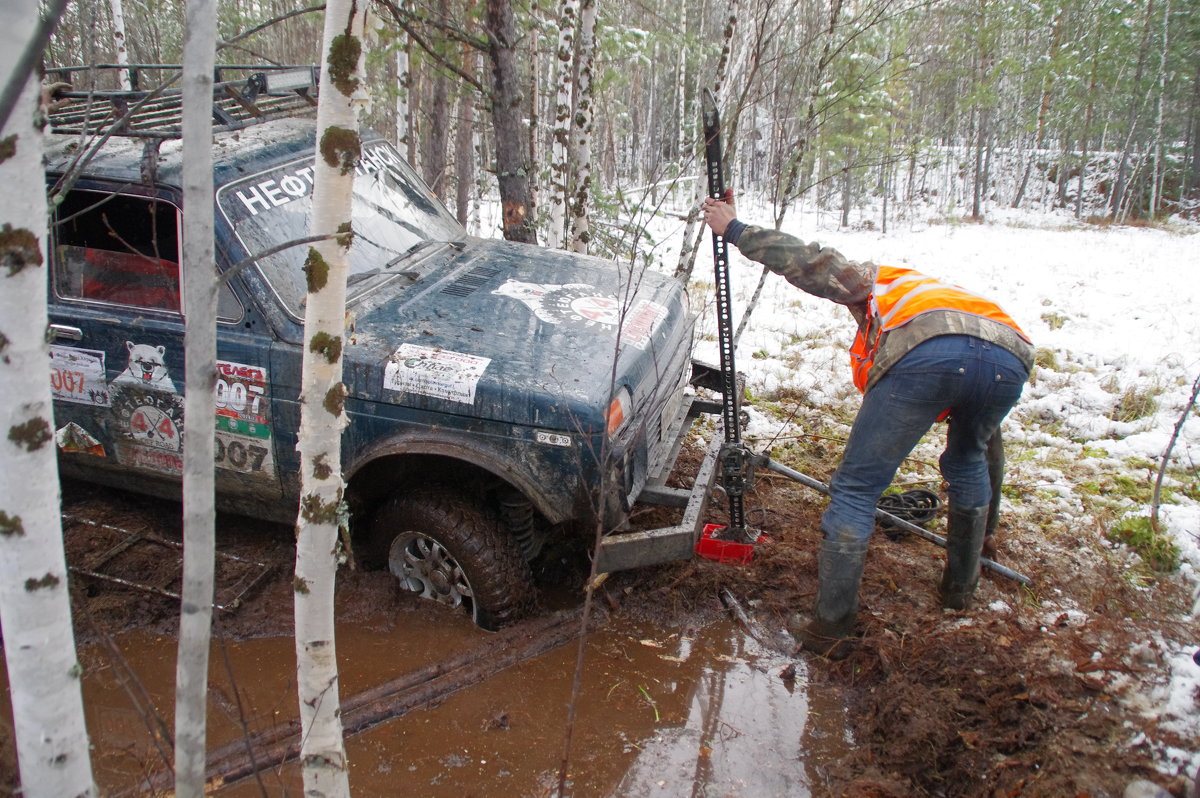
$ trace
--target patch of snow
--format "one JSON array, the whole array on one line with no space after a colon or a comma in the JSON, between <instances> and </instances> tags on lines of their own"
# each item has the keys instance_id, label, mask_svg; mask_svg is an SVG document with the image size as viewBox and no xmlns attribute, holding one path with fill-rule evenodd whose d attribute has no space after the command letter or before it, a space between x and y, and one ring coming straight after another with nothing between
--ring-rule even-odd
<instances>
[{"instance_id":1,"label":"patch of snow","mask_svg":"<svg viewBox=\"0 0 1200 798\"><path fill-rule=\"evenodd\" d=\"M1199 225L1180 219L1163 229L1085 226L1066 214L1029 214L997 208L987 224L933 224L917 218L889 219L889 232L838 228L836 214L802 211L789 215L784 231L838 250L849 258L912 267L983 294L1001 303L1031 337L1039 351L1038 365L1022 400L1003 426L1007 443L1026 457L1009 457L1009 483L1035 485L1041 510L1052 512L1055 533L1100 529L1087 508L1079 475L1092 482L1104 475L1121 475L1148 487L1189 398L1200 366L1200 280L1193 279L1200 264ZM851 419L861 400L851 384L847 353L854 325L844 308L809 296L771 274L737 351L737 365L754 397L790 407L798 403ZM1200 639L1157 641L1168 667L1159 686L1142 698L1144 711L1183 739L1200 740L1200 667L1192 658ZM1179 547L1183 564L1178 575L1195 595L1189 621L1200 617L1200 505L1174 477L1165 483L1175 488L1159 511L1163 526ZM718 362L710 274L698 256L692 302L700 312L698 357ZM1191 477L1190 494L1195 496L1200 452L1200 420L1193 409L1174 446L1170 465ZM731 278L736 314L744 310L763 270L731 248ZM665 270L673 271L683 230L677 219L664 220L651 233ZM1200 751L1178 751L1145 741L1156 753L1161 768L1193 774L1200 765ZM1085 623L1087 617L1050 589L1045 623L1052 624L1065 612L1069 624ZM753 224L774 218L769 206L742 199L738 217ZM772 418L751 412L752 431L763 440L781 433ZM1133 515L1148 512L1143 502L1111 495L1109 507ZM1110 547L1113 555L1134 566L1138 556L1090 531L1089 541Z\"/></svg>"}]
</instances>

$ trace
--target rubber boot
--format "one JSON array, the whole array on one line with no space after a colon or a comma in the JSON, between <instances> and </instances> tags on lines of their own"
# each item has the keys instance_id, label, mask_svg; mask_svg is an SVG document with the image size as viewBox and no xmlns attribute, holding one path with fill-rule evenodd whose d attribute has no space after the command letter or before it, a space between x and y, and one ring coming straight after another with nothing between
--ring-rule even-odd
<instances>
[{"instance_id":1,"label":"rubber boot","mask_svg":"<svg viewBox=\"0 0 1200 798\"><path fill-rule=\"evenodd\" d=\"M989 507L983 507L963 509L951 507L948 512L947 539L947 559L939 591L943 607L956 610L970 609L980 575L980 557L985 534Z\"/></svg>"},{"instance_id":2,"label":"rubber boot","mask_svg":"<svg viewBox=\"0 0 1200 798\"><path fill-rule=\"evenodd\" d=\"M839 661L849 654L853 646L854 624L858 609L858 596L867 550L867 543L863 541L841 542L825 539L818 555L819 584L814 616L808 624L793 632L805 650Z\"/></svg>"}]
</instances>

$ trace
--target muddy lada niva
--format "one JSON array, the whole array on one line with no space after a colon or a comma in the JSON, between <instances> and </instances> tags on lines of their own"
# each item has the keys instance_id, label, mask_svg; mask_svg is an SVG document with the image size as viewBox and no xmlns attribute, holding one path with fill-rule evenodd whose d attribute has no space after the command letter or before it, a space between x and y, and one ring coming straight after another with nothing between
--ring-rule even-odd
<instances>
[{"instance_id":1,"label":"muddy lada niva","mask_svg":"<svg viewBox=\"0 0 1200 798\"><path fill-rule=\"evenodd\" d=\"M533 596L529 563L549 535L607 533L598 553L603 571L690 557L714 470L712 445L690 490L665 487L686 426L705 408L690 389L692 320L683 286L668 277L566 252L469 236L388 142L367 134L355 181L344 369L349 422L341 445L355 555L365 564L389 568L405 588L437 601L465 607L482 627L499 626L521 615ZM294 522L299 490L297 441L306 247L281 245L308 235L313 181L314 121L295 117L295 106L310 107L311 88L296 88L293 69L287 89L273 87L281 73L267 71L217 83L213 210L220 286L212 419L184 418L184 321L180 299L182 220L178 95L141 92L58 91L47 141L47 177L54 205L50 245L50 359L61 471L66 475L154 495L179 496L183 449L192 434L215 434L218 507L263 519ZM621 535L635 501L681 506L684 519L676 526ZM95 148L96 134L117 133Z\"/></svg>"}]
</instances>

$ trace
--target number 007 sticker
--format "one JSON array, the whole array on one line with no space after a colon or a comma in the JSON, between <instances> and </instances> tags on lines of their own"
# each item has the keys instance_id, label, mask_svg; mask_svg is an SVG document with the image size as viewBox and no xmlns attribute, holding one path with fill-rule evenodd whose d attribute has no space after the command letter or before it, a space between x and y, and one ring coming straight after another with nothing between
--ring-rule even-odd
<instances>
[{"instance_id":1,"label":"number 007 sticker","mask_svg":"<svg viewBox=\"0 0 1200 798\"><path fill-rule=\"evenodd\" d=\"M218 432L215 437L215 462L218 467L254 476L271 476L275 473L270 441L263 442L250 438Z\"/></svg>"}]
</instances>

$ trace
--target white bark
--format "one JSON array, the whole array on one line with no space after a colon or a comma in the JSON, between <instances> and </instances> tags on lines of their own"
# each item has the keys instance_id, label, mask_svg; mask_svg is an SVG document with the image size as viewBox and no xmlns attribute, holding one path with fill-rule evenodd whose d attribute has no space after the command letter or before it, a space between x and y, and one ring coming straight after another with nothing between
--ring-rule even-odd
<instances>
[{"instance_id":1,"label":"white bark","mask_svg":"<svg viewBox=\"0 0 1200 798\"><path fill-rule=\"evenodd\" d=\"M580 35L576 53L577 77L573 107L570 148L570 171L573 176L573 191L571 195L570 230L569 239L571 250L586 254L590 237L590 224L588 210L590 199L591 171L591 139L593 124L592 78L595 46L595 28L597 16L596 0L582 0L580 16Z\"/></svg>"},{"instance_id":2,"label":"white bark","mask_svg":"<svg viewBox=\"0 0 1200 798\"><path fill-rule=\"evenodd\" d=\"M300 401L301 506L297 526L297 554L294 590L298 690L303 739L301 753L305 796L349 796L348 774L340 714L334 628L334 594L339 517L343 498L340 434L345 425L341 351L344 340L348 240L344 237L320 242L312 247L306 267L309 285L304 332L304 359ZM356 109L362 96L361 16L355 13L353 0L333 0L327 4L319 100L312 223L312 234L346 233L349 229L354 168L360 155Z\"/></svg>"},{"instance_id":3,"label":"white bark","mask_svg":"<svg viewBox=\"0 0 1200 798\"><path fill-rule=\"evenodd\" d=\"M59 509L58 482L47 341L46 209L40 132L35 120L39 99L38 79L31 73L10 118L0 134L0 256L0 612L22 792L26 798L95 795L80 686L81 668L76 659ZM0 75L11 76L39 20L37 0L10 0L0 32Z\"/></svg>"},{"instance_id":4,"label":"white bark","mask_svg":"<svg viewBox=\"0 0 1200 798\"><path fill-rule=\"evenodd\" d=\"M573 96L573 71L575 56L575 38L578 25L579 0L561 0L558 21L558 46L556 51L554 84L557 88L552 131L548 201L549 215L544 244L550 248L559 248L563 245L566 228L566 212L571 182L568 156Z\"/></svg>"},{"instance_id":5,"label":"white bark","mask_svg":"<svg viewBox=\"0 0 1200 798\"><path fill-rule=\"evenodd\" d=\"M680 47L676 73L676 116L678 123L676 146L676 157L683 161L685 156L694 146L691 137L693 126L689 124L690 120L685 92L687 84L687 65L688 51L686 47ZM688 2L684 0L678 6L680 36L685 42L687 39L688 9Z\"/></svg>"},{"instance_id":6,"label":"white bark","mask_svg":"<svg viewBox=\"0 0 1200 798\"><path fill-rule=\"evenodd\" d=\"M185 416L189 421L183 458L184 549L181 612L176 675L175 758L176 795L182 798L200 798L204 794L207 692L215 561L214 395L216 348L215 324L217 301L213 222L212 107L216 33L216 0L188 0L183 72L183 177L184 202L182 298L186 321L185 350L186 379Z\"/></svg>"},{"instance_id":7,"label":"white bark","mask_svg":"<svg viewBox=\"0 0 1200 798\"><path fill-rule=\"evenodd\" d=\"M122 0L109 0L112 19L115 56L117 65L128 65L128 55ZM129 70L117 70L122 90L129 90L132 88Z\"/></svg>"},{"instance_id":8,"label":"white bark","mask_svg":"<svg viewBox=\"0 0 1200 798\"><path fill-rule=\"evenodd\" d=\"M411 80L407 34L400 31L401 41L397 46L396 54L397 92L395 106L396 140L396 148L402 152L408 153L410 107L409 102L410 86ZM401 1L398 5L402 10L405 4Z\"/></svg>"}]
</instances>

